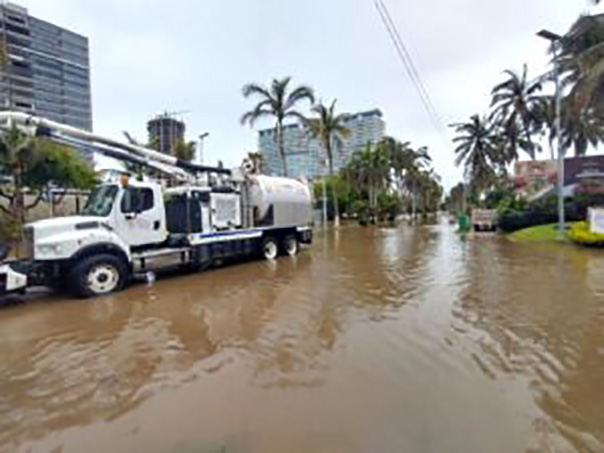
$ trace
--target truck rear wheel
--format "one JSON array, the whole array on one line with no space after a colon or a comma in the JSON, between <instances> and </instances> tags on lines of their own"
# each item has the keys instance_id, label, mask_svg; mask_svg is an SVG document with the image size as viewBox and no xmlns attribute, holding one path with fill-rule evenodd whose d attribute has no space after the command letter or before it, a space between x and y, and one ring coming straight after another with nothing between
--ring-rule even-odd
<instances>
[{"instance_id":1,"label":"truck rear wheel","mask_svg":"<svg viewBox=\"0 0 604 453\"><path fill-rule=\"evenodd\" d=\"M285 238L282 243L283 253L288 256L292 257L297 255L299 251L299 244L297 239L295 235L290 235Z\"/></svg>"},{"instance_id":2,"label":"truck rear wheel","mask_svg":"<svg viewBox=\"0 0 604 453\"><path fill-rule=\"evenodd\" d=\"M122 289L125 285L128 279L129 273L127 265L123 260L116 256L108 254L103 254L99 255L95 255L84 258L71 269L69 276L69 281L72 292L79 297L91 297L110 293Z\"/></svg>"},{"instance_id":3,"label":"truck rear wheel","mask_svg":"<svg viewBox=\"0 0 604 453\"><path fill-rule=\"evenodd\" d=\"M272 260L276 259L278 255L278 251L279 251L277 242L274 238L269 236L265 238L262 242L261 249L261 253L264 258L268 260Z\"/></svg>"}]
</instances>

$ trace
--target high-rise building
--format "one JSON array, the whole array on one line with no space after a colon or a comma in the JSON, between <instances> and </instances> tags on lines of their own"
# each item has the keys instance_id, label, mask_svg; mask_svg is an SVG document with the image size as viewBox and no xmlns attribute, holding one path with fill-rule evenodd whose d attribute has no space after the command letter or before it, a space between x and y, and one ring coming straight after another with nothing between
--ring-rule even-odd
<instances>
[{"instance_id":1,"label":"high-rise building","mask_svg":"<svg viewBox=\"0 0 604 453\"><path fill-rule=\"evenodd\" d=\"M306 129L299 124L285 125L283 132L283 140L288 163L289 176L296 178L302 178L312 179L326 174L327 169L325 164L326 160L319 141L311 137ZM342 148L334 151L334 171L337 171L347 164L354 152L361 149L369 143L375 144L381 140L385 133L385 123L382 118L382 112L377 109L369 111L352 114L347 117L344 124L350 131L349 135L344 138ZM271 175L284 175L283 160L278 149L275 128L259 131L259 148L264 160L265 172Z\"/></svg>"},{"instance_id":2,"label":"high-rise building","mask_svg":"<svg viewBox=\"0 0 604 453\"><path fill-rule=\"evenodd\" d=\"M92 118L88 38L29 15L27 9L6 1L0 1L0 109L18 110L34 114L68 125L87 130L92 130Z\"/></svg>"},{"instance_id":3,"label":"high-rise building","mask_svg":"<svg viewBox=\"0 0 604 453\"><path fill-rule=\"evenodd\" d=\"M186 127L184 122L173 117L169 113L165 113L152 118L147 124L149 142L153 148L163 153L170 154L175 144L179 142L184 142L185 136L185 131Z\"/></svg>"}]
</instances>

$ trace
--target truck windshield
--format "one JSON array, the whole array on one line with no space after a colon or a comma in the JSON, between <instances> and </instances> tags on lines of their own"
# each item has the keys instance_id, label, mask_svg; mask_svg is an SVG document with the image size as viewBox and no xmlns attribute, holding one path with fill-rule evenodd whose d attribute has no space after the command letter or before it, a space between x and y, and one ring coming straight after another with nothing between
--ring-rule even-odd
<instances>
[{"instance_id":1,"label":"truck windshield","mask_svg":"<svg viewBox=\"0 0 604 453\"><path fill-rule=\"evenodd\" d=\"M93 216L106 217L111 211L114 200L118 191L118 187L115 185L106 185L98 187L91 193L83 210L82 214L86 216Z\"/></svg>"}]
</instances>

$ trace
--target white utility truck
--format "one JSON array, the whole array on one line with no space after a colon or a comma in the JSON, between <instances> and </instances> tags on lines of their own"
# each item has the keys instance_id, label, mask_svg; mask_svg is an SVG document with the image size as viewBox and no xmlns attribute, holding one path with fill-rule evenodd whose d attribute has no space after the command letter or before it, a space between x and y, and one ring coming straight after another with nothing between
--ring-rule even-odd
<instances>
[{"instance_id":1,"label":"white utility truck","mask_svg":"<svg viewBox=\"0 0 604 453\"><path fill-rule=\"evenodd\" d=\"M492 209L473 209L471 213L471 219L474 231L495 231L497 228L497 211Z\"/></svg>"},{"instance_id":2,"label":"white utility truck","mask_svg":"<svg viewBox=\"0 0 604 453\"><path fill-rule=\"evenodd\" d=\"M79 148L85 148L120 160L139 169L145 167L154 178L123 173L109 177L91 193L81 215L48 219L28 224L25 228L26 258L6 261L0 265L0 293L23 292L30 286L46 286L68 290L80 298L110 293L124 288L133 276L173 267L201 270L215 263L231 259L257 256L272 260L281 255L296 256L301 244L310 244L312 240L312 215L310 190L306 183L293 179L253 174L250 162L235 170L196 165L138 145L126 144L40 118L17 112L0 112L0 128L16 127L28 134L44 137L55 142Z\"/></svg>"}]
</instances>

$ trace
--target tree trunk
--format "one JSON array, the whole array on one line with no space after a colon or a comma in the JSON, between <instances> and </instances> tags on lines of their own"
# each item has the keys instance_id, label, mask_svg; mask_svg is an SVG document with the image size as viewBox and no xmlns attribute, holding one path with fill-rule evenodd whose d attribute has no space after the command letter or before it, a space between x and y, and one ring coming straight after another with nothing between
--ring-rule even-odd
<instances>
[{"instance_id":1,"label":"tree trunk","mask_svg":"<svg viewBox=\"0 0 604 453\"><path fill-rule=\"evenodd\" d=\"M417 185L413 184L412 193L412 223L417 223L417 199L416 186Z\"/></svg>"},{"instance_id":2,"label":"tree trunk","mask_svg":"<svg viewBox=\"0 0 604 453\"><path fill-rule=\"evenodd\" d=\"M14 174L15 195L14 198L14 210L15 216L19 221L22 226L25 222L25 196L23 190L21 178L21 173L18 169Z\"/></svg>"},{"instance_id":3,"label":"tree trunk","mask_svg":"<svg viewBox=\"0 0 604 453\"><path fill-rule=\"evenodd\" d=\"M340 226L340 218L338 200L337 193L337 189L334 183L332 187L332 192L334 208L334 227L337 228ZM329 174L332 178L334 174L332 153L331 148L331 144L328 144L328 148L326 150L326 154L328 159L329 169ZM332 180L333 183L333 177Z\"/></svg>"},{"instance_id":4,"label":"tree trunk","mask_svg":"<svg viewBox=\"0 0 604 453\"><path fill-rule=\"evenodd\" d=\"M21 257L21 247L23 243L23 226L25 223L25 202L21 178L21 174L20 169L15 169L13 177L14 179L14 194L10 208L15 218L18 222L19 233L17 237L17 242L15 248L15 253L17 258Z\"/></svg>"},{"instance_id":5,"label":"tree trunk","mask_svg":"<svg viewBox=\"0 0 604 453\"><path fill-rule=\"evenodd\" d=\"M372 223L376 223L377 205L377 185L374 177L371 181L370 186L371 187L370 194L370 201L371 213Z\"/></svg>"},{"instance_id":6,"label":"tree trunk","mask_svg":"<svg viewBox=\"0 0 604 453\"><path fill-rule=\"evenodd\" d=\"M322 179L322 197L323 219L323 228L326 229L327 227L328 220L327 215L327 195L326 184L326 180L325 175Z\"/></svg>"},{"instance_id":7,"label":"tree trunk","mask_svg":"<svg viewBox=\"0 0 604 453\"><path fill-rule=\"evenodd\" d=\"M288 159L284 145L283 128L281 120L277 121L277 143L279 152L283 161L284 171L284 176L288 178L289 174Z\"/></svg>"},{"instance_id":8,"label":"tree trunk","mask_svg":"<svg viewBox=\"0 0 604 453\"><path fill-rule=\"evenodd\" d=\"M337 229L340 225L340 217L338 199L337 194L337 190L335 186L335 184L332 188L333 201L334 205L334 225Z\"/></svg>"}]
</instances>

